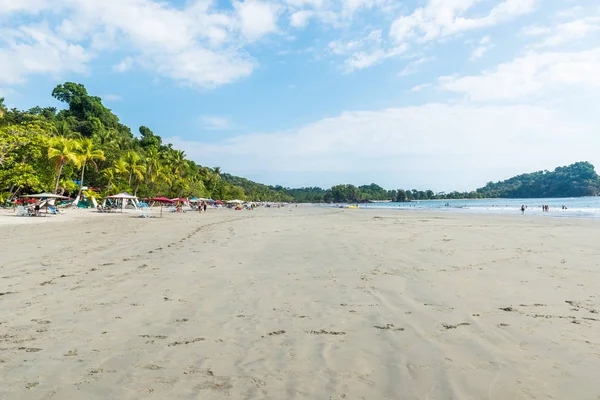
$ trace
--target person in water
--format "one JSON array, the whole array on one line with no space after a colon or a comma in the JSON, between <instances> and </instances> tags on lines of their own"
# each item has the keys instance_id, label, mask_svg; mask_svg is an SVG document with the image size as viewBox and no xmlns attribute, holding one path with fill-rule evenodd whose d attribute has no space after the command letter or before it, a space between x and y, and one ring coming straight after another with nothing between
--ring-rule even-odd
<instances>
[{"instance_id":1,"label":"person in water","mask_svg":"<svg viewBox=\"0 0 600 400\"><path fill-rule=\"evenodd\" d=\"M525 205L523 205L522 204L521 209L522 214L524 214L525 210Z\"/></svg>"}]
</instances>

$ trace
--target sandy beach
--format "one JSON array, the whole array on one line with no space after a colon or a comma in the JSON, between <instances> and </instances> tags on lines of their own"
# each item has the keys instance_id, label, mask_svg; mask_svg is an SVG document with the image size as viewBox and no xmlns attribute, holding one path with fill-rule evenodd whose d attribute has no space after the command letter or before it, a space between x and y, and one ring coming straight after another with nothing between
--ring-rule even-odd
<instances>
[{"instance_id":1,"label":"sandy beach","mask_svg":"<svg viewBox=\"0 0 600 400\"><path fill-rule=\"evenodd\" d=\"M207 213L166 214L164 218L141 219L132 214L100 214L74 211L46 218L19 218L5 212L0 218L0 399L371 399L600 399L600 278L599 221L525 216L493 216L371 210L345 210L307 206L249 211L211 210Z\"/></svg>"}]
</instances>

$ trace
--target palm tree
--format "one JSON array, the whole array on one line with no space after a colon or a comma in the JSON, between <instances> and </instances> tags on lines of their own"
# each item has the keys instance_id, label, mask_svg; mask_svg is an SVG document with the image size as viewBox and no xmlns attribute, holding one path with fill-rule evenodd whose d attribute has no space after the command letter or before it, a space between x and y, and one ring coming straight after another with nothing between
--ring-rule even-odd
<instances>
[{"instance_id":1,"label":"palm tree","mask_svg":"<svg viewBox=\"0 0 600 400\"><path fill-rule=\"evenodd\" d=\"M213 177L214 181L213 188L211 192L211 198L213 197L217 184L220 179L221 174L221 170L220 167L215 167L213 171Z\"/></svg>"},{"instance_id":2,"label":"palm tree","mask_svg":"<svg viewBox=\"0 0 600 400\"><path fill-rule=\"evenodd\" d=\"M79 166L80 166L82 171L81 174L80 186L78 194L78 199L81 195L82 189L84 185L84 181L85 169L88 162L90 162L97 168L96 160L104 160L105 158L103 151L95 148L93 143L91 139L86 138L81 140L77 142L76 151Z\"/></svg>"},{"instance_id":3,"label":"palm tree","mask_svg":"<svg viewBox=\"0 0 600 400\"><path fill-rule=\"evenodd\" d=\"M113 163L113 167L114 169L116 174L121 175L127 174L129 171L127 162L123 159L121 158L119 159Z\"/></svg>"},{"instance_id":4,"label":"palm tree","mask_svg":"<svg viewBox=\"0 0 600 400\"><path fill-rule=\"evenodd\" d=\"M61 137L55 137L50 140L48 151L48 159L54 161L57 171L57 175L53 193L57 194L60 179L64 165L69 162L78 163L77 156L75 152L75 144L72 140Z\"/></svg>"},{"instance_id":5,"label":"palm tree","mask_svg":"<svg viewBox=\"0 0 600 400\"><path fill-rule=\"evenodd\" d=\"M115 169L111 168L107 168L102 171L103 178L104 177L107 181L107 192L110 193L112 186L113 182L116 178L116 176Z\"/></svg>"},{"instance_id":6,"label":"palm tree","mask_svg":"<svg viewBox=\"0 0 600 400\"><path fill-rule=\"evenodd\" d=\"M94 133L92 137L97 144L102 148L110 152L110 151L114 150L118 147L118 143L116 139L116 130L112 129L104 129Z\"/></svg>"},{"instance_id":7,"label":"palm tree","mask_svg":"<svg viewBox=\"0 0 600 400\"><path fill-rule=\"evenodd\" d=\"M185 159L185 152L180 150L174 150L169 160L169 164L173 167L173 173L178 177L182 176L184 172L188 165Z\"/></svg>"},{"instance_id":8,"label":"palm tree","mask_svg":"<svg viewBox=\"0 0 600 400\"><path fill-rule=\"evenodd\" d=\"M124 159L128 166L129 174L128 185L131 186L131 182L134 174L141 178L143 167L144 166L139 163L141 159L139 155L134 151L128 151Z\"/></svg>"},{"instance_id":9,"label":"palm tree","mask_svg":"<svg viewBox=\"0 0 600 400\"><path fill-rule=\"evenodd\" d=\"M6 111L6 108L4 104L4 98L2 97L0 97L0 118L4 118L3 117Z\"/></svg>"},{"instance_id":10,"label":"palm tree","mask_svg":"<svg viewBox=\"0 0 600 400\"><path fill-rule=\"evenodd\" d=\"M144 177L144 174L146 170L146 166L142 164L136 164L132 166L131 166L133 174L136 179L136 186L134 190L134 195L137 195L137 192L142 181Z\"/></svg>"}]
</instances>

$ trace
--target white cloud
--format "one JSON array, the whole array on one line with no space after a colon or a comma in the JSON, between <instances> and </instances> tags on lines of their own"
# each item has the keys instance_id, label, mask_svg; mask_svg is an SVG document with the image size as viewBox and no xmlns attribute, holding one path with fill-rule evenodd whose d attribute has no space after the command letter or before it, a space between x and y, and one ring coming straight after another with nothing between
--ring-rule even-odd
<instances>
[{"instance_id":1,"label":"white cloud","mask_svg":"<svg viewBox=\"0 0 600 400\"><path fill-rule=\"evenodd\" d=\"M578 90L600 88L600 47L591 50L576 52L549 52L545 53L531 52L510 62L502 64L479 75L460 77L442 77L439 81L440 86L444 89L464 94L469 98L475 101L496 100L515 100L544 94L553 90L570 89L574 88Z\"/></svg>"},{"instance_id":2,"label":"white cloud","mask_svg":"<svg viewBox=\"0 0 600 400\"><path fill-rule=\"evenodd\" d=\"M429 0L427 6L417 8L413 13L407 16L402 16L395 20L390 31L390 36L398 42L403 42L416 40L422 42L428 41L470 30L493 26L516 17L533 12L538 0L504 0L488 11L484 16L467 17L468 12L481 2L477 0Z\"/></svg>"},{"instance_id":3,"label":"white cloud","mask_svg":"<svg viewBox=\"0 0 600 400\"><path fill-rule=\"evenodd\" d=\"M200 117L200 120L204 129L209 130L224 130L228 129L232 126L227 118L215 116L210 116L206 115Z\"/></svg>"},{"instance_id":4,"label":"white cloud","mask_svg":"<svg viewBox=\"0 0 600 400\"><path fill-rule=\"evenodd\" d=\"M113 94L107 94L100 97L105 101L110 102L122 101L122 97L119 95Z\"/></svg>"},{"instance_id":5,"label":"white cloud","mask_svg":"<svg viewBox=\"0 0 600 400\"><path fill-rule=\"evenodd\" d=\"M412 87L410 91L413 92L419 92L423 90L433 86L433 84L429 83L423 83L425 84L420 84Z\"/></svg>"},{"instance_id":6,"label":"white cloud","mask_svg":"<svg viewBox=\"0 0 600 400\"><path fill-rule=\"evenodd\" d=\"M250 41L255 41L267 34L277 31L277 15L279 7L273 4L255 0L246 0L242 2L237 1L233 4L239 17L241 31L245 38Z\"/></svg>"},{"instance_id":7,"label":"white cloud","mask_svg":"<svg viewBox=\"0 0 600 400\"><path fill-rule=\"evenodd\" d=\"M532 45L537 48L558 46L578 40L583 39L600 30L600 16L589 16L577 19L567 22L561 23L551 27L547 26L532 26L526 27L522 30L522 34L527 36L544 37L542 41Z\"/></svg>"},{"instance_id":8,"label":"white cloud","mask_svg":"<svg viewBox=\"0 0 600 400\"><path fill-rule=\"evenodd\" d=\"M32 74L36 75L47 74L57 77L69 72L80 73L87 73L87 63L93 56L81 46L69 43L58 36L46 24L35 25L22 26L18 29L0 28L0 43L4 41L4 46L0 48L0 84L16 84L25 82L28 75Z\"/></svg>"},{"instance_id":9,"label":"white cloud","mask_svg":"<svg viewBox=\"0 0 600 400\"><path fill-rule=\"evenodd\" d=\"M174 80L185 82L193 86L204 87L212 87L230 83L236 80L250 75L254 69L255 63L248 55L234 51L226 51L214 52L201 47L187 49L177 54L152 54L142 57L140 63Z\"/></svg>"},{"instance_id":10,"label":"white cloud","mask_svg":"<svg viewBox=\"0 0 600 400\"><path fill-rule=\"evenodd\" d=\"M545 35L551 32L551 28L545 27L533 25L534 26L530 26L524 27L521 31L521 33L526 36L538 36Z\"/></svg>"},{"instance_id":11,"label":"white cloud","mask_svg":"<svg viewBox=\"0 0 600 400\"><path fill-rule=\"evenodd\" d=\"M118 72L125 72L132 68L134 61L132 57L125 57L121 62L113 66L113 69Z\"/></svg>"},{"instance_id":12,"label":"white cloud","mask_svg":"<svg viewBox=\"0 0 600 400\"><path fill-rule=\"evenodd\" d=\"M363 69L380 63L389 58L403 54L407 49L407 45L402 45L389 48L383 47L382 30L373 30L364 37L346 42L338 41L329 42L328 49L332 54L343 56L347 56L344 62L346 72Z\"/></svg>"},{"instance_id":13,"label":"white cloud","mask_svg":"<svg viewBox=\"0 0 600 400\"><path fill-rule=\"evenodd\" d=\"M470 60L473 61L482 58L493 46L491 42L491 38L488 36L484 36L478 43L477 47L474 49L471 55Z\"/></svg>"},{"instance_id":14,"label":"white cloud","mask_svg":"<svg viewBox=\"0 0 600 400\"><path fill-rule=\"evenodd\" d=\"M90 60L108 51L121 51L126 57L113 68L122 72L134 67L145 68L189 85L201 87L211 87L231 82L249 75L257 65L244 49L244 43L257 40L277 29L277 5L256 0L234 2L235 10L214 10L215 2L203 0L188 1L183 9L157 0L106 0L101 2L82 0L56 0L50 5L49 1L18 0L4 0L0 12L2 23L0 42L0 52L2 59L0 82L16 83L25 81L29 74L61 74L69 72L84 73ZM43 35L28 32L32 27L7 27L20 22L23 18L11 18L17 13L41 26L48 26Z\"/></svg>"},{"instance_id":15,"label":"white cloud","mask_svg":"<svg viewBox=\"0 0 600 400\"><path fill-rule=\"evenodd\" d=\"M293 176L312 176L314 184L331 185L342 173L344 178L353 177L353 183L364 183L358 179L375 180L391 188L402 187L407 182L418 182L421 187L430 187L437 190L452 189L471 189L484 184L490 179L503 178L506 174L551 167L580 160L600 161L596 148L600 145L596 127L599 119L589 113L584 121L558 108L554 109L535 106L481 106L471 105L428 104L419 106L372 111L345 112L336 117L324 119L291 131L245 135L215 143L192 142L176 138L168 138L177 146L183 148L193 158L207 164L219 164L232 173L256 176L275 171L290 184Z\"/></svg>"},{"instance_id":16,"label":"white cloud","mask_svg":"<svg viewBox=\"0 0 600 400\"><path fill-rule=\"evenodd\" d=\"M431 57L422 57L418 59L409 63L399 74L401 76L407 76L412 75L418 72L419 71L419 67L424 64L435 60L435 58Z\"/></svg>"},{"instance_id":17,"label":"white cloud","mask_svg":"<svg viewBox=\"0 0 600 400\"><path fill-rule=\"evenodd\" d=\"M316 14L313 11L309 10L303 10L295 12L290 16L290 25L297 28L304 28L308 23L311 17L312 17Z\"/></svg>"}]
</instances>

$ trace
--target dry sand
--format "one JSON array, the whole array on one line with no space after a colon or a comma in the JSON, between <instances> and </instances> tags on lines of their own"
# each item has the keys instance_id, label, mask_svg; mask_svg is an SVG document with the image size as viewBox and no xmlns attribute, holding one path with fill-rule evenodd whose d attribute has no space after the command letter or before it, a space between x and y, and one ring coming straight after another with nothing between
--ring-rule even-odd
<instances>
[{"instance_id":1,"label":"dry sand","mask_svg":"<svg viewBox=\"0 0 600 400\"><path fill-rule=\"evenodd\" d=\"M459 399L600 399L600 252L598 246L600 222L521 216L486 216L300 207L251 211L212 211L208 214L168 214L162 219L141 219L128 215L107 215L82 213L23 221L0 214L0 399Z\"/></svg>"}]
</instances>

